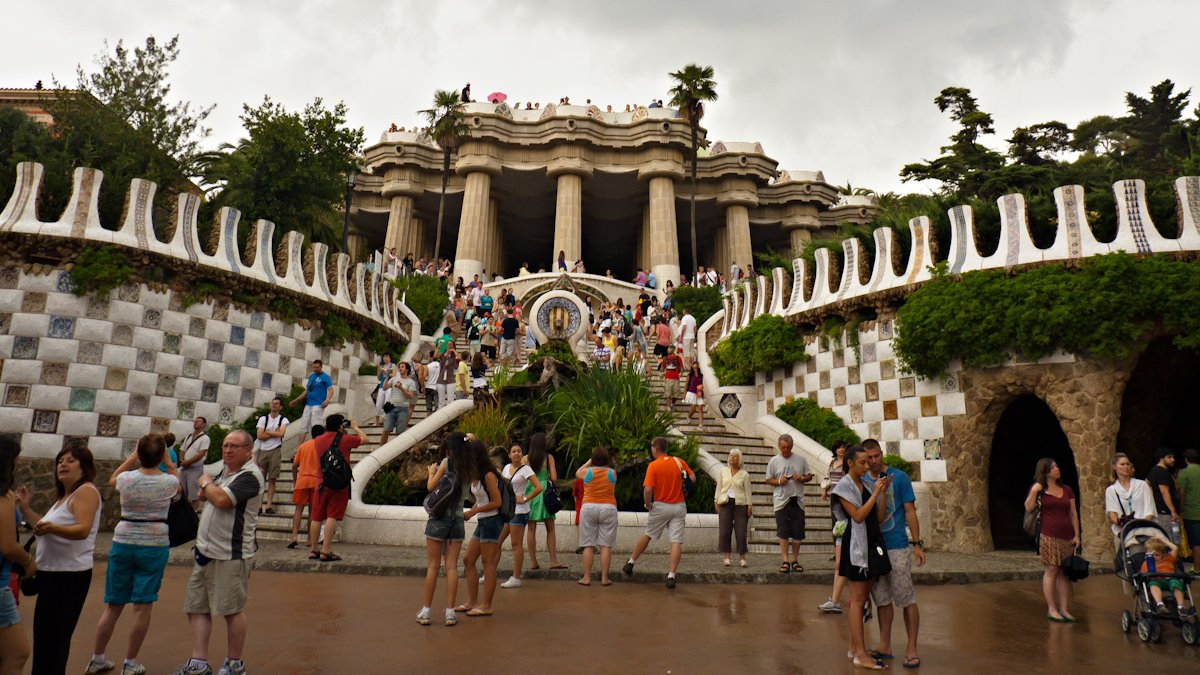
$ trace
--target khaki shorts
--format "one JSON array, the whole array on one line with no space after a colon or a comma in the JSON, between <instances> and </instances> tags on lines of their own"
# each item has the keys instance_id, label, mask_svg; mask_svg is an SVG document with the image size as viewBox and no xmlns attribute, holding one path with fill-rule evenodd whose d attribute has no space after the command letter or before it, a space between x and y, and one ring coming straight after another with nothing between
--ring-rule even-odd
<instances>
[{"instance_id":1,"label":"khaki shorts","mask_svg":"<svg viewBox=\"0 0 1200 675\"><path fill-rule=\"evenodd\" d=\"M227 561L211 559L203 566L195 564L187 586L184 603L184 612L190 614L203 614L223 616L238 614L244 611L248 593L248 580L252 566L252 559L232 560Z\"/></svg>"},{"instance_id":2,"label":"khaki shorts","mask_svg":"<svg viewBox=\"0 0 1200 675\"><path fill-rule=\"evenodd\" d=\"M669 541L673 544L677 543L682 544L684 537L686 514L686 504L682 502L677 503L655 502L652 509L648 515L646 533L651 539L659 539L665 529L668 534Z\"/></svg>"},{"instance_id":3,"label":"khaki shorts","mask_svg":"<svg viewBox=\"0 0 1200 675\"><path fill-rule=\"evenodd\" d=\"M903 609L917 603L911 573L912 557L911 550L907 547L903 549L891 549L887 551L892 568L890 573L878 577L873 587L871 594L873 600L877 606L885 606L893 604Z\"/></svg>"},{"instance_id":4,"label":"khaki shorts","mask_svg":"<svg viewBox=\"0 0 1200 675\"><path fill-rule=\"evenodd\" d=\"M269 480L277 480L280 473L282 454L282 448L278 447L270 450L261 450L256 453L255 462L259 467L264 477Z\"/></svg>"},{"instance_id":5,"label":"khaki shorts","mask_svg":"<svg viewBox=\"0 0 1200 675\"><path fill-rule=\"evenodd\" d=\"M689 360L695 358L695 339L684 339L682 346L682 357Z\"/></svg>"},{"instance_id":6,"label":"khaki shorts","mask_svg":"<svg viewBox=\"0 0 1200 675\"><path fill-rule=\"evenodd\" d=\"M670 379L664 378L664 397L668 399L677 399L681 398L680 393L680 379Z\"/></svg>"}]
</instances>

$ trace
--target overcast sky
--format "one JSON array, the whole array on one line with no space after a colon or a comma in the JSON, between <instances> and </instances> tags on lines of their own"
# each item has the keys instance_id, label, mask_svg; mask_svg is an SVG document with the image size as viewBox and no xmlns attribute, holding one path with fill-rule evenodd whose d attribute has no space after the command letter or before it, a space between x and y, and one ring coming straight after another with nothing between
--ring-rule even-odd
<instances>
[{"instance_id":1,"label":"overcast sky","mask_svg":"<svg viewBox=\"0 0 1200 675\"><path fill-rule=\"evenodd\" d=\"M458 88L469 79L476 99L498 89L515 101L555 101L564 96L619 108L666 95L669 72L691 61L714 66L720 99L704 119L711 140L759 141L783 169L823 170L828 181L885 191L922 189L896 177L903 164L934 156L953 128L931 101L945 85L968 86L996 120L997 137L988 142L999 149L1013 127L1054 119L1073 124L1094 114L1123 114L1123 91L1147 92L1152 84L1169 77L1183 89L1200 85L1200 52L1195 48L1200 2L1143 0L1139 2L1009 0L1005 2L827 1L768 2L615 0L584 2L325 1L177 2L123 0L117 3L78 2L10 3L4 10L4 37L0 42L0 87L31 87L37 79L73 82L76 63L91 67L105 40L140 44L147 35L181 37L181 55L172 72L175 95L199 103L215 103L210 146L241 137L240 108L267 95L295 110L316 97L347 102L352 124L365 127L369 145L390 123L411 127L435 88Z\"/></svg>"}]
</instances>

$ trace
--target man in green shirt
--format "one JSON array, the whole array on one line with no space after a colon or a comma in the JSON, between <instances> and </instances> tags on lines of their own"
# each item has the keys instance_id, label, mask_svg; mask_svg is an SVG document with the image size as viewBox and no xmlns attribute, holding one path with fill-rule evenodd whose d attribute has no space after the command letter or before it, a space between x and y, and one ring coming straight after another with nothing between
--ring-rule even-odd
<instances>
[{"instance_id":1,"label":"man in green shirt","mask_svg":"<svg viewBox=\"0 0 1200 675\"><path fill-rule=\"evenodd\" d=\"M1187 466L1178 473L1177 480L1177 488L1181 505L1181 513L1184 529L1188 543L1192 550L1192 572L1195 573L1197 569L1197 550L1200 546L1200 450L1192 448L1183 453L1187 461Z\"/></svg>"},{"instance_id":2,"label":"man in green shirt","mask_svg":"<svg viewBox=\"0 0 1200 675\"><path fill-rule=\"evenodd\" d=\"M443 334L436 339L435 344L435 356L440 358L445 352L448 346L453 343L452 329L449 326L443 329Z\"/></svg>"}]
</instances>

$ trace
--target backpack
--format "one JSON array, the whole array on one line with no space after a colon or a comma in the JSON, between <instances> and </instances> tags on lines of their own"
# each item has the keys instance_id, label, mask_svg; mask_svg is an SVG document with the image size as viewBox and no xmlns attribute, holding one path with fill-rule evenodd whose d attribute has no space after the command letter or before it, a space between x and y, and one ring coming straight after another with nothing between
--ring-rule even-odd
<instances>
[{"instance_id":1,"label":"backpack","mask_svg":"<svg viewBox=\"0 0 1200 675\"><path fill-rule=\"evenodd\" d=\"M515 491L510 480L505 478L501 474L496 473L499 489L501 496L501 505L499 509L499 514L506 523L510 521L515 515L516 501Z\"/></svg>"},{"instance_id":2,"label":"backpack","mask_svg":"<svg viewBox=\"0 0 1200 675\"><path fill-rule=\"evenodd\" d=\"M344 434L339 430L331 443L321 456L320 463L323 481L321 487L333 490L340 490L348 488L352 480L352 471L349 463L339 449L340 441Z\"/></svg>"},{"instance_id":3,"label":"backpack","mask_svg":"<svg viewBox=\"0 0 1200 675\"><path fill-rule=\"evenodd\" d=\"M446 470L434 488L426 497L423 504L428 515L435 519L441 518L449 507L456 501L462 502L461 491L461 483L458 475L449 459L447 459Z\"/></svg>"},{"instance_id":4,"label":"backpack","mask_svg":"<svg viewBox=\"0 0 1200 675\"><path fill-rule=\"evenodd\" d=\"M542 495L543 506L548 515L554 515L562 509L563 505L562 500L557 488L548 477Z\"/></svg>"},{"instance_id":5,"label":"backpack","mask_svg":"<svg viewBox=\"0 0 1200 675\"><path fill-rule=\"evenodd\" d=\"M684 469L682 464L678 458L673 458L681 474L682 489L685 499L691 496L694 491L695 487L694 481L689 473Z\"/></svg>"}]
</instances>

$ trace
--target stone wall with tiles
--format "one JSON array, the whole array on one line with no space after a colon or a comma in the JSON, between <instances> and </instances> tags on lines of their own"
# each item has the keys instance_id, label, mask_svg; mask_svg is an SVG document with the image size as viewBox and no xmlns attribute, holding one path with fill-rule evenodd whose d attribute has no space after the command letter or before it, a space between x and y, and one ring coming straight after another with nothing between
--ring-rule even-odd
<instances>
[{"instance_id":1,"label":"stone wall with tiles","mask_svg":"<svg viewBox=\"0 0 1200 675\"><path fill-rule=\"evenodd\" d=\"M374 356L357 342L349 342L341 349L319 348L313 342L317 331L228 304L197 303L183 308L182 293L138 284L125 285L104 298L74 295L68 275L60 270L35 275L20 267L0 267L0 432L22 433L23 457L52 458L70 438L84 438L99 460L116 460L131 450L136 439L146 433L171 431L179 437L186 435L196 414L225 427L242 421L257 407L303 382L312 359L323 359L336 387L335 402L345 403L359 365Z\"/></svg>"}]
</instances>

